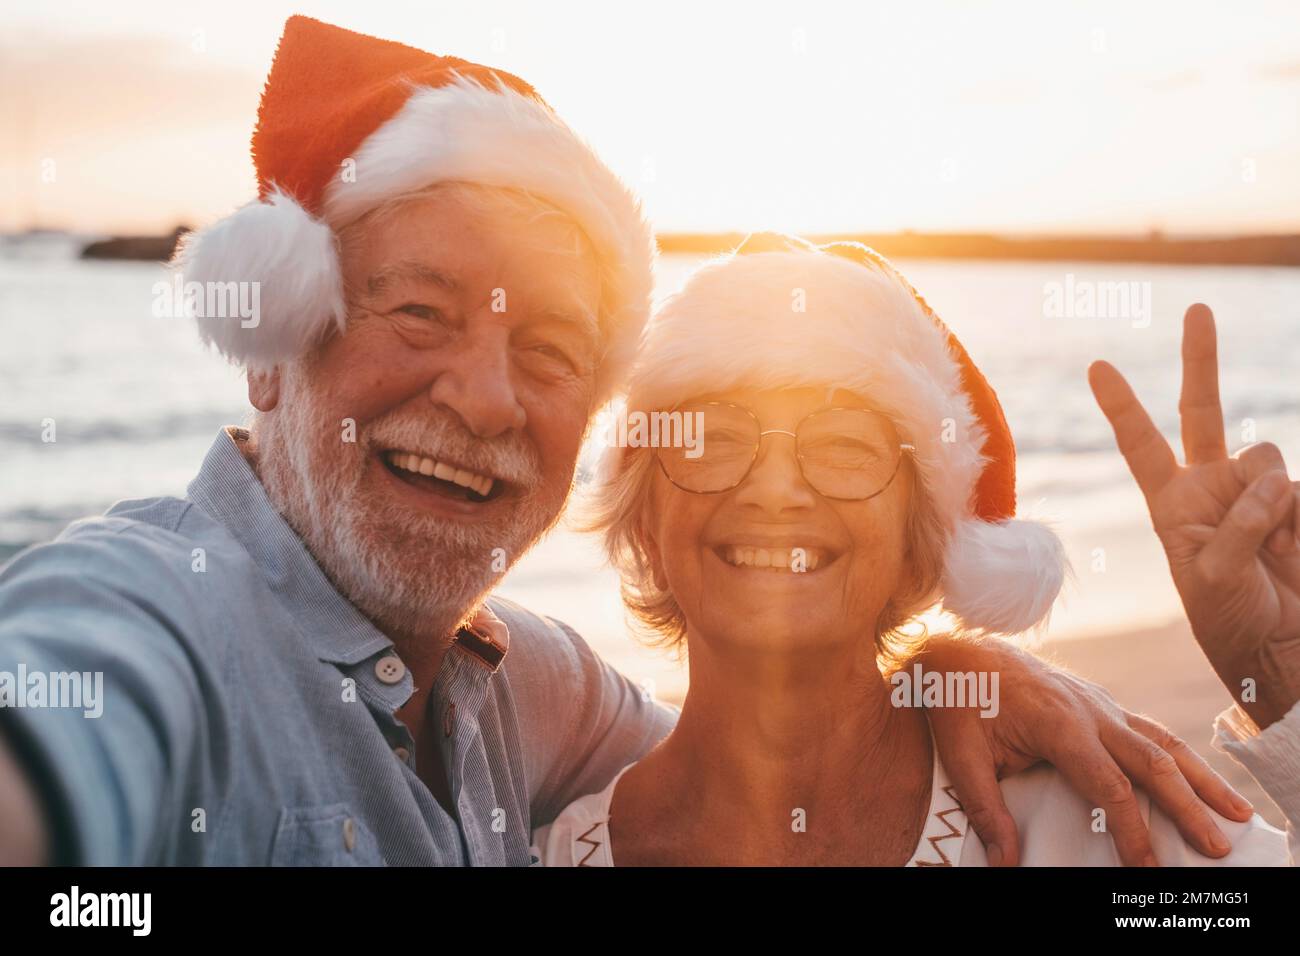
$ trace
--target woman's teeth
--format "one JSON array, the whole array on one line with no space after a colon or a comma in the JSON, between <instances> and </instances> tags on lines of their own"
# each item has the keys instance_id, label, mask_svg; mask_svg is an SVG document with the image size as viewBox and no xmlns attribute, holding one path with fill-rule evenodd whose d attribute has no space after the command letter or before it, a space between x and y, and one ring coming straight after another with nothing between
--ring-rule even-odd
<instances>
[{"instance_id":1,"label":"woman's teeth","mask_svg":"<svg viewBox=\"0 0 1300 956\"><path fill-rule=\"evenodd\" d=\"M807 548L778 549L746 546L724 546L722 552L725 562L737 567L749 567L791 572L816 570L824 555L818 550Z\"/></svg>"},{"instance_id":2,"label":"woman's teeth","mask_svg":"<svg viewBox=\"0 0 1300 956\"><path fill-rule=\"evenodd\" d=\"M387 453L387 460L394 467L413 473L448 481L470 489L482 496L488 495L493 487L495 480L489 476L479 475L417 454L397 451Z\"/></svg>"}]
</instances>

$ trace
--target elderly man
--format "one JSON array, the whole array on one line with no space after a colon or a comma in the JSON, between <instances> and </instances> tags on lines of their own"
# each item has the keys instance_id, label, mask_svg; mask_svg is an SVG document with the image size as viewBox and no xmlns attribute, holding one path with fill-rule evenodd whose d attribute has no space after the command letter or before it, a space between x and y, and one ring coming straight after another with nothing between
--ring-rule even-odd
<instances>
[{"instance_id":1,"label":"elderly man","mask_svg":"<svg viewBox=\"0 0 1300 956\"><path fill-rule=\"evenodd\" d=\"M649 309L653 239L634 198L525 83L507 74L294 17L287 24L263 97L253 144L261 198L190 240L179 261L187 282L258 282L262 314L254 321L203 315L201 334L246 369L253 423L220 433L185 497L126 501L16 558L0 576L0 670L103 672L103 716L55 707L0 710L0 861L102 864L528 864L530 831L580 795L598 790L665 735L676 716L603 664L569 627L484 595L561 513L591 416L617 385ZM1015 863L1016 835L996 790L995 772L1041 756L1053 759L1108 815L1126 860L1149 863L1149 843L1123 767L1167 806L1204 852L1217 854L1214 822L1192 791L1239 819L1230 790L1179 742L1162 738L1188 779L1153 741L1160 729L1120 711L1101 692L1003 646L940 644L931 659L960 670L998 670L1018 691L995 721L957 713L936 718L936 734L992 860Z\"/></svg>"}]
</instances>

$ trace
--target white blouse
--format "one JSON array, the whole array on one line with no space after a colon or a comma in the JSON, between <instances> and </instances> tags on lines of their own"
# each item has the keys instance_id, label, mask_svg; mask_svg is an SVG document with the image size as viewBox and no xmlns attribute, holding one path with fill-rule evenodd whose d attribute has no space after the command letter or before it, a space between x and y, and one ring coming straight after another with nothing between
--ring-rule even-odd
<instances>
[{"instance_id":1,"label":"white blouse","mask_svg":"<svg viewBox=\"0 0 1300 956\"><path fill-rule=\"evenodd\" d=\"M1172 821L1140 790L1136 794L1143 818L1147 821L1157 862L1166 866L1285 866L1300 863L1300 703L1262 733L1236 705L1216 717L1213 745L1245 767L1280 808L1288 824L1285 835L1256 814L1247 822L1231 821L1209 811L1233 847L1227 856L1213 860L1200 854L1185 841ZM1099 814L1052 766L1040 764L1000 781L1002 794L1020 834L1021 866L1120 866L1119 856ZM628 766L600 792L581 797L565 808L553 822L534 830L532 853L537 865L601 867L614 866L608 823L613 793ZM935 749L930 803L922 833L906 866L988 866L983 845L969 825L948 775Z\"/></svg>"}]
</instances>

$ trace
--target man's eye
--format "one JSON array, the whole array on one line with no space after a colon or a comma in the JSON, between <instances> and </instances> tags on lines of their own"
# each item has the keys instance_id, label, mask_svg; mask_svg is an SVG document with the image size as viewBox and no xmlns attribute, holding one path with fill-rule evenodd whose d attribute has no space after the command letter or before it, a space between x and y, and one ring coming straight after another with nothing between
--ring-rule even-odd
<instances>
[{"instance_id":1,"label":"man's eye","mask_svg":"<svg viewBox=\"0 0 1300 956\"><path fill-rule=\"evenodd\" d=\"M443 315L439 309L429 306L417 303L409 303L398 308L396 311L401 313L406 314L418 319L429 321L440 321Z\"/></svg>"},{"instance_id":2,"label":"man's eye","mask_svg":"<svg viewBox=\"0 0 1300 956\"><path fill-rule=\"evenodd\" d=\"M565 350L557 346L550 344L540 344L535 346L531 347L530 351L543 356L550 360L561 363L571 370L575 370L576 366L573 360Z\"/></svg>"}]
</instances>

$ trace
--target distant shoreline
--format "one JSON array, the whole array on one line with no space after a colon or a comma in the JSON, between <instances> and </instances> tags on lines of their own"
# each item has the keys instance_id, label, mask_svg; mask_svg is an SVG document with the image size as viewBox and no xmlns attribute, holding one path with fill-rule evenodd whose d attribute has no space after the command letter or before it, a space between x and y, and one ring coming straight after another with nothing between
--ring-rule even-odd
<instances>
[{"instance_id":1,"label":"distant shoreline","mask_svg":"<svg viewBox=\"0 0 1300 956\"><path fill-rule=\"evenodd\" d=\"M891 233L844 233L808 235L813 242L852 241L864 243L890 258L1012 261L1115 262L1195 265L1300 266L1300 233L1227 236L1169 236L1156 232L1145 235L1090 236L999 235L988 233L928 233L907 231ZM168 261L188 227L183 225L164 235L118 236L78 242L81 259ZM736 247L746 235L740 232L696 233L659 232L656 239L660 252L702 255L722 254ZM30 241L73 240L77 237L53 230L31 230L26 233L0 235L0 252L8 245L20 246Z\"/></svg>"},{"instance_id":2,"label":"distant shoreline","mask_svg":"<svg viewBox=\"0 0 1300 956\"><path fill-rule=\"evenodd\" d=\"M1300 234L1221 237L1171 238L1156 234L1140 237L1020 237L970 233L901 233L820 234L806 237L815 242L850 241L862 242L888 257L903 259L961 259L1015 261L1069 261L1130 262L1209 265L1263 265L1300 266ZM708 255L729 251L743 240L744 233L715 233L705 234L661 233L657 237L660 252Z\"/></svg>"}]
</instances>

